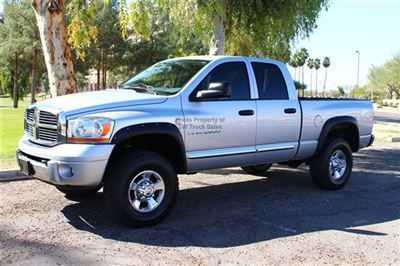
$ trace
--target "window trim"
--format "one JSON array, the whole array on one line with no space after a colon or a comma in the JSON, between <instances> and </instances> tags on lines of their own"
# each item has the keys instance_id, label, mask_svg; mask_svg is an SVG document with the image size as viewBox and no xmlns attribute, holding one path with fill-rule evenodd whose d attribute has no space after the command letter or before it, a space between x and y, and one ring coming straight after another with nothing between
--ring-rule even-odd
<instances>
[{"instance_id":1,"label":"window trim","mask_svg":"<svg viewBox=\"0 0 400 266\"><path fill-rule=\"evenodd\" d=\"M236 61L226 61L216 65L210 69L208 71L204 77L201 80L195 87L191 93L190 93L188 98L189 102L216 102L221 101L219 102L236 101L247 101L256 100L252 98L252 90L253 86L251 76L250 70L246 61L238 60ZM230 63L242 63L245 68L247 74L249 91L249 98L247 99L235 99L227 98L205 99L198 99L197 100L196 95L199 90L198 91L198 86L204 81L213 70L220 66L225 64L229 64Z\"/></svg>"},{"instance_id":2,"label":"window trim","mask_svg":"<svg viewBox=\"0 0 400 266\"><path fill-rule=\"evenodd\" d=\"M257 94L257 100L262 101L274 101L272 100L280 101L291 100L291 99L287 82L284 74L282 70L279 65L270 62L254 61L250 61L249 64L251 68L253 76L255 90ZM253 64L260 64L271 65L275 67L279 70L281 74L282 80L284 82L286 89L286 98L275 98L267 99L261 98L260 92L258 88L258 86L256 74L254 69Z\"/></svg>"}]
</instances>

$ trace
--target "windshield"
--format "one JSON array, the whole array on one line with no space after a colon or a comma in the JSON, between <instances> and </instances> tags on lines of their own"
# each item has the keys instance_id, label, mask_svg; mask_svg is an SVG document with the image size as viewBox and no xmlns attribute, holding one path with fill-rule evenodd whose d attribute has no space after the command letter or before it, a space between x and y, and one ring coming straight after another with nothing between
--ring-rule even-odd
<instances>
[{"instance_id":1,"label":"windshield","mask_svg":"<svg viewBox=\"0 0 400 266\"><path fill-rule=\"evenodd\" d=\"M172 61L167 61L158 63L150 67L145 70L122 84L120 87L124 89L132 89L138 92L145 93L171 95L179 92L190 79L201 69L210 62L206 60L174 60Z\"/></svg>"}]
</instances>

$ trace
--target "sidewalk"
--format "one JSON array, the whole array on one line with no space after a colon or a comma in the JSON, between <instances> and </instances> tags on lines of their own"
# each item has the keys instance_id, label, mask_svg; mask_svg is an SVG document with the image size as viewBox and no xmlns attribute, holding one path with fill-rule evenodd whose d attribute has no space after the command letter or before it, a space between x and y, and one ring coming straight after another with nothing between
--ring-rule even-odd
<instances>
[{"instance_id":1,"label":"sidewalk","mask_svg":"<svg viewBox=\"0 0 400 266\"><path fill-rule=\"evenodd\" d=\"M22 180L31 179L31 177L29 177L24 174L18 169L7 169L3 170L0 170L0 182L6 182Z\"/></svg>"}]
</instances>

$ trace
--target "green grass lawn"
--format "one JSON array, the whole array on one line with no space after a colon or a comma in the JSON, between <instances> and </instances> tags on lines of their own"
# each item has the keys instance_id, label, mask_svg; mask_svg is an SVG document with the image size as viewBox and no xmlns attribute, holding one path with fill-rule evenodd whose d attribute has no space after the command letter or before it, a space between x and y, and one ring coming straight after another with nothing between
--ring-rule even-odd
<instances>
[{"instance_id":1,"label":"green grass lawn","mask_svg":"<svg viewBox=\"0 0 400 266\"><path fill-rule=\"evenodd\" d=\"M374 124L373 133L375 136L375 141L378 142L391 142L391 137L400 137L400 123L393 123L379 122L375 122Z\"/></svg>"},{"instance_id":2,"label":"green grass lawn","mask_svg":"<svg viewBox=\"0 0 400 266\"><path fill-rule=\"evenodd\" d=\"M23 134L24 115L25 109L30 103L29 97L25 97L24 101L19 101L18 109L12 108L12 101L10 97L6 96L0 96L0 156L1 162L0 169L16 168L17 166L15 159L15 151L17 147L19 140Z\"/></svg>"}]
</instances>

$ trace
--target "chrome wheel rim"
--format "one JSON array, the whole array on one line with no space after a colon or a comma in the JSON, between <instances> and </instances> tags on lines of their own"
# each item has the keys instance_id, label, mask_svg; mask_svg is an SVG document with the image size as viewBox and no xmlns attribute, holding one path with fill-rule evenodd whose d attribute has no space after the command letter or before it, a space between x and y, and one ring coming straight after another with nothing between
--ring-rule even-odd
<instances>
[{"instance_id":1,"label":"chrome wheel rim","mask_svg":"<svg viewBox=\"0 0 400 266\"><path fill-rule=\"evenodd\" d=\"M135 210L143 213L152 211L158 207L161 203L164 197L165 191L165 185L161 175L154 171L146 170L136 175L132 180L129 186L128 193L128 198L131 205Z\"/></svg>"},{"instance_id":2,"label":"chrome wheel rim","mask_svg":"<svg viewBox=\"0 0 400 266\"><path fill-rule=\"evenodd\" d=\"M335 150L330 157L329 164L329 170L330 176L334 181L338 180L343 177L344 173L346 172L347 162L345 153L341 150Z\"/></svg>"}]
</instances>

